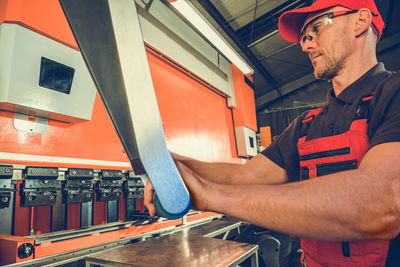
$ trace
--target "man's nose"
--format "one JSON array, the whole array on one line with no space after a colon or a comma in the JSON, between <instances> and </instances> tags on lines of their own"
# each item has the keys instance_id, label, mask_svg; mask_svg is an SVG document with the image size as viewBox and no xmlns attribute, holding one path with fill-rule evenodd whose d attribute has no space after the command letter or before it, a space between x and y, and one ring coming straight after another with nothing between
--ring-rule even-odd
<instances>
[{"instance_id":1,"label":"man's nose","mask_svg":"<svg viewBox=\"0 0 400 267\"><path fill-rule=\"evenodd\" d=\"M307 54L311 52L315 47L315 43L314 41L309 39L310 38L304 38L306 39L302 42L301 40L300 44L303 52L307 53Z\"/></svg>"}]
</instances>

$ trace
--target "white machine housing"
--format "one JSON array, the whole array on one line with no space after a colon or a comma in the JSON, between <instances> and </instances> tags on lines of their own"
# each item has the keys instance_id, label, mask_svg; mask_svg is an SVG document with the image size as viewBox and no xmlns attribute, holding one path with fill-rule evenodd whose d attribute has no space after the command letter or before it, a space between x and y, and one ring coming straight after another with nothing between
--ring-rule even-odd
<instances>
[{"instance_id":1,"label":"white machine housing","mask_svg":"<svg viewBox=\"0 0 400 267\"><path fill-rule=\"evenodd\" d=\"M242 157L256 156L257 154L257 143L256 132L253 130L245 126L241 126L239 127L235 127L235 132L237 147L238 155Z\"/></svg>"},{"instance_id":2,"label":"white machine housing","mask_svg":"<svg viewBox=\"0 0 400 267\"><path fill-rule=\"evenodd\" d=\"M91 119L96 93L96 88L80 53L76 50L19 25L10 23L2 23L0 27L0 109L68 122L73 122Z\"/></svg>"}]
</instances>

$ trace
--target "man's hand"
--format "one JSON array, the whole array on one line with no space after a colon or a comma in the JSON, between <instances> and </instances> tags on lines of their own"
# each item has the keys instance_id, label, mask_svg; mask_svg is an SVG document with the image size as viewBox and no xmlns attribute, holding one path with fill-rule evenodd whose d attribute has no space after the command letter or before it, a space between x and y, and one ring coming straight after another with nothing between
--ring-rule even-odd
<instances>
[{"instance_id":1,"label":"man's hand","mask_svg":"<svg viewBox=\"0 0 400 267\"><path fill-rule=\"evenodd\" d=\"M154 205L153 200L154 192L155 192L152 184L148 178L144 189L144 204L147 208L150 214L150 216L155 216L157 213L157 211ZM175 163L176 163L181 160L187 159L187 158L181 155L171 152L170 152L173 159Z\"/></svg>"},{"instance_id":2,"label":"man's hand","mask_svg":"<svg viewBox=\"0 0 400 267\"><path fill-rule=\"evenodd\" d=\"M209 196L213 194L213 188L218 185L213 183L202 178L187 167L183 164L177 160L176 165L180 173L182 178L190 193L193 204L197 210L208 210L208 204Z\"/></svg>"},{"instance_id":3,"label":"man's hand","mask_svg":"<svg viewBox=\"0 0 400 267\"><path fill-rule=\"evenodd\" d=\"M153 187L149 179L148 178L144 189L144 204L147 208L149 212L152 217L156 215L157 212L153 203L154 188Z\"/></svg>"},{"instance_id":4,"label":"man's hand","mask_svg":"<svg viewBox=\"0 0 400 267\"><path fill-rule=\"evenodd\" d=\"M178 154L174 152L170 151L171 156L175 162L179 161L190 160L191 158Z\"/></svg>"},{"instance_id":5,"label":"man's hand","mask_svg":"<svg viewBox=\"0 0 400 267\"><path fill-rule=\"evenodd\" d=\"M176 160L176 164L179 171L184 182L188 188L192 199L192 202L196 209L201 210L207 210L207 201L208 203L207 195L211 193L211 183L202 178L196 174L188 168L183 164ZM154 189L149 179L148 179L145 186L144 191L144 204L147 208L151 216L156 216L157 212L153 203Z\"/></svg>"}]
</instances>

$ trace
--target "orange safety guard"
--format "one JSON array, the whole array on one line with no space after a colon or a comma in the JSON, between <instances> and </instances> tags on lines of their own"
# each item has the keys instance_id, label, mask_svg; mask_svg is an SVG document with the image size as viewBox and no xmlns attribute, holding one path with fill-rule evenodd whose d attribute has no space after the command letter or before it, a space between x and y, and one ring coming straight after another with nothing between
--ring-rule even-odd
<instances>
[{"instance_id":1,"label":"orange safety guard","mask_svg":"<svg viewBox=\"0 0 400 267\"><path fill-rule=\"evenodd\" d=\"M232 65L232 71L235 91L236 99L236 103L237 107L233 109L234 121L236 127L245 126L257 132L257 125L255 103L254 92L250 86L245 82L244 76L240 70L236 66ZM251 81L251 77L248 75L249 80Z\"/></svg>"}]
</instances>

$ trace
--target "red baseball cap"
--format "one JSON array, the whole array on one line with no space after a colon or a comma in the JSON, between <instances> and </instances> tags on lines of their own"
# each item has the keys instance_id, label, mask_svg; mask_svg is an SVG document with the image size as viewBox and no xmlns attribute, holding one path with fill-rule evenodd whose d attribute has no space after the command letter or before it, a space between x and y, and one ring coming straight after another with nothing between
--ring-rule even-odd
<instances>
[{"instance_id":1,"label":"red baseball cap","mask_svg":"<svg viewBox=\"0 0 400 267\"><path fill-rule=\"evenodd\" d=\"M335 6L342 6L348 8L352 10L357 10L363 8L367 8L378 16L372 16L372 24L376 27L378 34L378 41L381 36L383 28L385 27L384 22L373 0L316 0L312 5L305 7L284 12L280 17L278 25L280 33L283 38L289 42L295 43L299 42L299 38L300 32L306 18L309 13L326 9L331 8Z\"/></svg>"}]
</instances>

